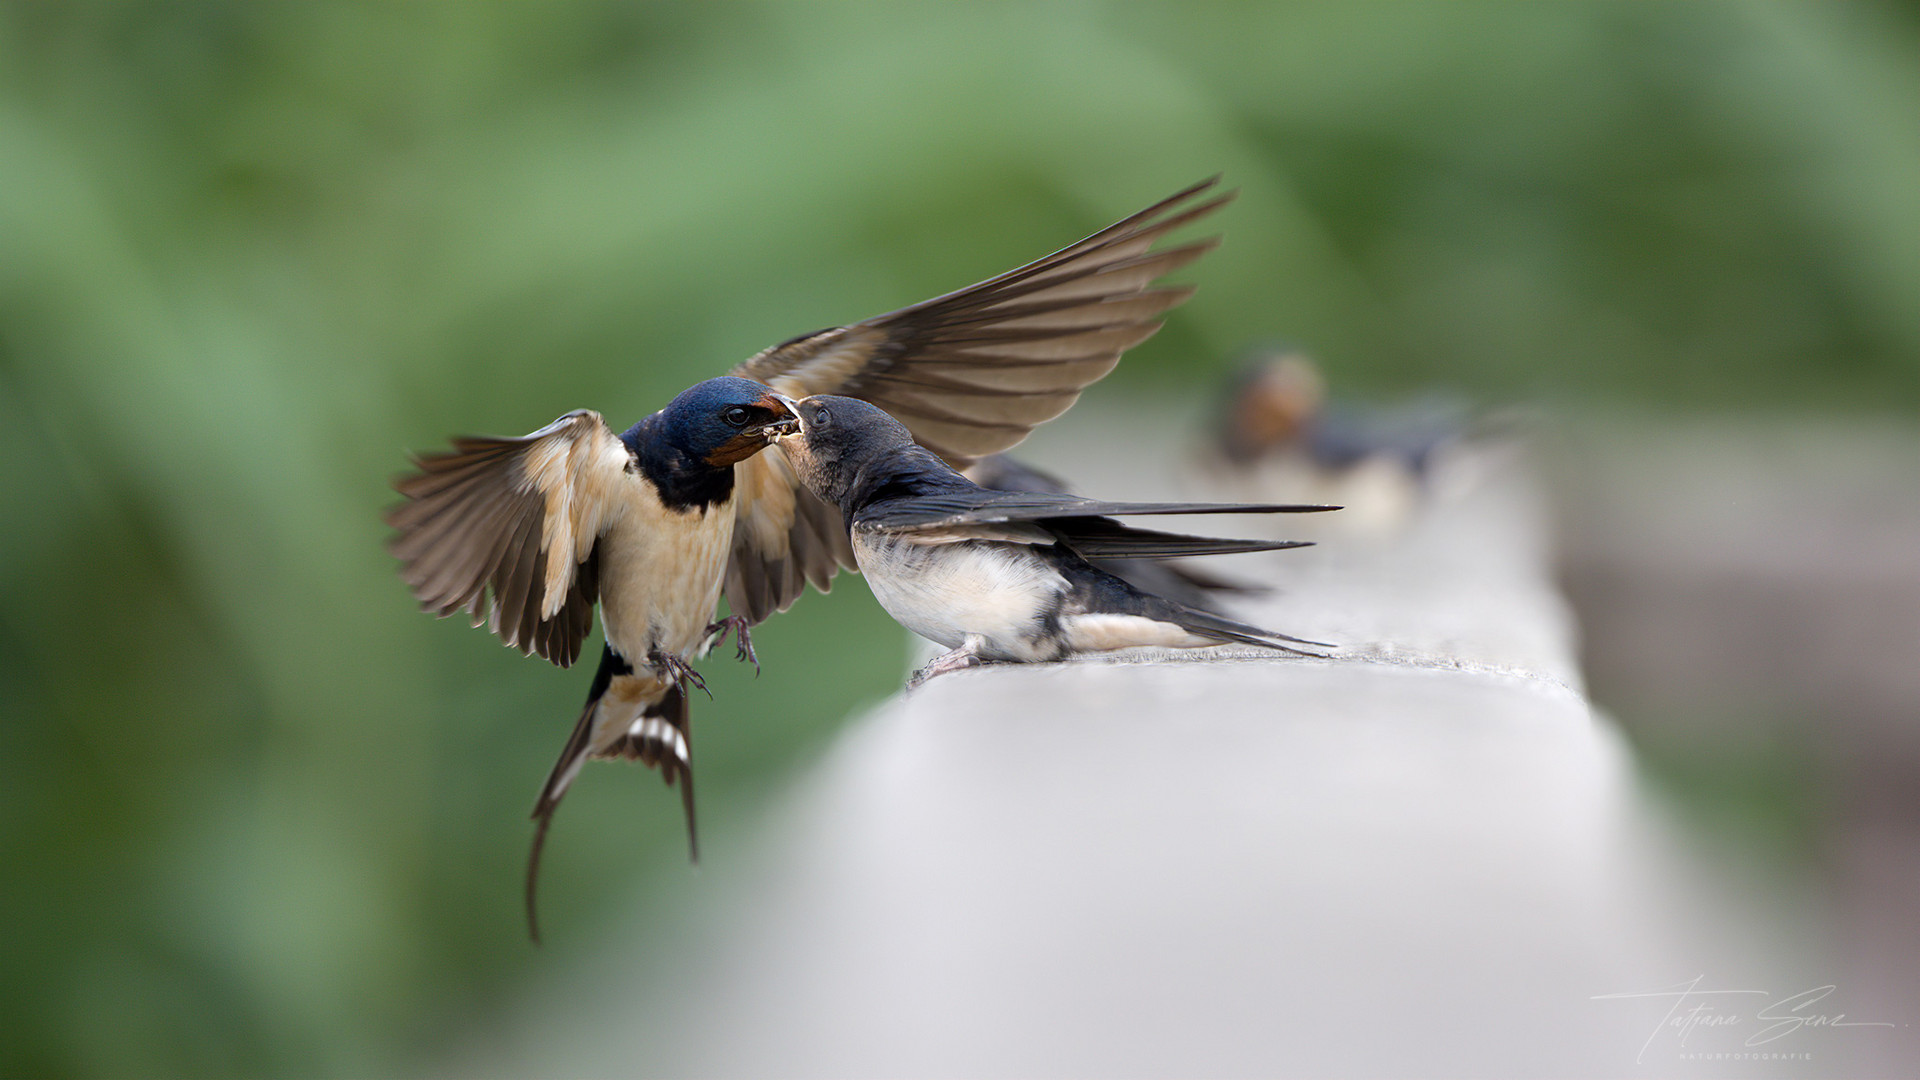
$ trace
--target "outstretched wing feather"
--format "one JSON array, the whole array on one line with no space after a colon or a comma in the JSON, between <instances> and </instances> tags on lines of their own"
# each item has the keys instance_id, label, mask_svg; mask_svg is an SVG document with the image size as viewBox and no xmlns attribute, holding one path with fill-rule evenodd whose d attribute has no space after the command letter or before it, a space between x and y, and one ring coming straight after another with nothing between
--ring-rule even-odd
<instances>
[{"instance_id":1,"label":"outstretched wing feather","mask_svg":"<svg viewBox=\"0 0 1920 1080\"><path fill-rule=\"evenodd\" d=\"M462 610L522 653L535 653L563 667L573 663L591 629L593 608L598 598L593 545L617 510L616 485L621 483L632 456L596 413L581 409L521 438L463 437L452 440L452 450L417 456L417 471L395 480L394 487L408 500L389 511L385 520L398 532L389 548L402 562L401 575L424 609L443 616Z\"/></svg>"},{"instance_id":2,"label":"outstretched wing feather","mask_svg":"<svg viewBox=\"0 0 1920 1080\"><path fill-rule=\"evenodd\" d=\"M1085 388L1109 373L1123 352L1158 331L1163 315L1192 295L1189 287L1152 288L1154 280L1195 260L1218 243L1209 239L1153 251L1155 242L1232 200L1233 192L1202 199L1218 182L1216 178L1194 185L1050 255L963 289L860 322L799 337L763 351L732 371L794 398L825 393L863 398L887 410L908 427L919 442L959 468L1020 443L1034 427L1067 411ZM791 604L808 581L823 589L838 567L853 568L852 550L837 511L799 488L776 448L736 466L738 521L726 592L731 610L755 623Z\"/></svg>"}]
</instances>

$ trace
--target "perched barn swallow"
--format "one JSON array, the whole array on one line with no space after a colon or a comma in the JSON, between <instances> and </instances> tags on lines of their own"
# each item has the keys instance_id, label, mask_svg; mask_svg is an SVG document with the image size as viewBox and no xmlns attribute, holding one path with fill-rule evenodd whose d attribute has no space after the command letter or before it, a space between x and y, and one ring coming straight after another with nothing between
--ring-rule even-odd
<instances>
[{"instance_id":1,"label":"perched barn swallow","mask_svg":"<svg viewBox=\"0 0 1920 1080\"><path fill-rule=\"evenodd\" d=\"M687 662L733 631L743 659L753 658L747 628L790 606L810 582L824 592L838 569L857 565L840 511L802 487L780 448L761 449L787 418L767 387L789 397L838 392L872 402L896 416L926 445L959 467L1017 444L1036 425L1059 415L1193 292L1190 287L1154 287L1154 281L1211 251L1217 238L1154 249L1162 237L1228 203L1233 193L1202 198L1218 181L1192 186L1046 257L955 292L866 320L793 338L737 364L728 378L701 383L618 437L592 411L575 412L526 437L456 439L453 452L421 456L418 471L394 483L410 501L388 513L404 578L425 609L443 616L463 610L511 646L566 667L577 659L599 602L608 640L584 710L533 811L536 826L526 883L530 926L540 853L551 816L585 760L597 758L639 759L681 788L691 851L697 856L685 687L701 683ZM730 615L708 623L723 592Z\"/></svg>"},{"instance_id":2,"label":"perched barn swallow","mask_svg":"<svg viewBox=\"0 0 1920 1080\"><path fill-rule=\"evenodd\" d=\"M1222 597L1257 595L1272 591L1267 586L1233 581L1166 559L1144 557L1131 559L1090 559L1092 564L1143 591L1165 597L1192 608L1223 614L1217 605ZM1070 486L1058 477L1004 453L984 458L962 471L962 475L985 488L1004 491L1057 494L1070 494Z\"/></svg>"},{"instance_id":3,"label":"perched barn swallow","mask_svg":"<svg viewBox=\"0 0 1920 1080\"><path fill-rule=\"evenodd\" d=\"M1199 648L1232 642L1315 656L1285 644L1334 647L1230 620L1141 590L1090 563L1091 558L1170 557L1260 551L1307 546L1301 541L1256 541L1191 536L1131 528L1112 519L1121 515L1312 512L1337 509L1329 506L1107 502L1061 494L998 491L980 487L915 442L907 428L868 402L820 394L789 405L799 420L797 432L776 436L808 490L841 509L860 569L879 604L907 628L950 649L915 674L910 684L987 661L1052 661L1076 653L1144 646Z\"/></svg>"}]
</instances>

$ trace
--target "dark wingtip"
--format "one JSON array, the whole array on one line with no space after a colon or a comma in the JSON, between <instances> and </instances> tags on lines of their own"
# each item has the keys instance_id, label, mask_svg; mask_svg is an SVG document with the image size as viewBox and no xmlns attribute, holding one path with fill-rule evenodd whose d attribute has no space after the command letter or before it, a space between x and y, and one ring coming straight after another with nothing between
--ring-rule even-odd
<instances>
[{"instance_id":1,"label":"dark wingtip","mask_svg":"<svg viewBox=\"0 0 1920 1080\"><path fill-rule=\"evenodd\" d=\"M1231 188L1216 192L1212 191L1222 182L1225 174L1221 170L1169 197L1164 202L1169 204L1190 199L1205 193L1210 193L1208 198L1218 204L1233 200L1241 192L1238 187Z\"/></svg>"},{"instance_id":2,"label":"dark wingtip","mask_svg":"<svg viewBox=\"0 0 1920 1080\"><path fill-rule=\"evenodd\" d=\"M1269 638L1327 649L1337 650L1342 647L1337 644L1302 638L1280 632L1263 629L1262 633ZM1299 650L1288 649L1288 651L1311 656L1315 654L1299 653ZM1315 658L1328 659L1324 656L1316 656Z\"/></svg>"},{"instance_id":3,"label":"dark wingtip","mask_svg":"<svg viewBox=\"0 0 1920 1080\"><path fill-rule=\"evenodd\" d=\"M1159 206L1171 205L1194 197L1218 185L1223 178L1225 172L1217 172L1212 175L1180 190L1162 200Z\"/></svg>"}]
</instances>

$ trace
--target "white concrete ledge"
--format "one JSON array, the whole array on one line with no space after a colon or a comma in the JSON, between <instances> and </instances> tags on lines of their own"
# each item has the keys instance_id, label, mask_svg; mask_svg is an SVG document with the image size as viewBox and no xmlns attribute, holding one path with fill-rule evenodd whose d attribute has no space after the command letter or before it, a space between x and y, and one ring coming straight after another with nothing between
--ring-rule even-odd
<instances>
[{"instance_id":1,"label":"white concrete ledge","mask_svg":"<svg viewBox=\"0 0 1920 1080\"><path fill-rule=\"evenodd\" d=\"M708 878L709 908L635 958L651 969L604 991L605 1013L554 1018L528 1051L534 1072L813 1076L1181 1075L1537 1076L1690 1074L1675 1046L1640 1046L1660 1017L1640 1003L1595 1002L1593 996L1667 985L1728 950L1689 939L1682 885L1646 827L1627 754L1581 693L1569 617L1547 578L1547 543L1527 480L1512 470L1450 497L1398 535L1342 538L1333 522L1323 547L1228 560L1222 571L1273 579L1282 589L1235 612L1255 623L1347 645L1337 659L1309 660L1240 648L991 668L943 677L863 718L772 813L755 855ZM1173 487L1147 464L1168 456L1139 446L1132 461L1071 459L1078 442L1043 459L1096 495L1163 496ZM1766 949L1748 950L1751 975L1772 963Z\"/></svg>"}]
</instances>

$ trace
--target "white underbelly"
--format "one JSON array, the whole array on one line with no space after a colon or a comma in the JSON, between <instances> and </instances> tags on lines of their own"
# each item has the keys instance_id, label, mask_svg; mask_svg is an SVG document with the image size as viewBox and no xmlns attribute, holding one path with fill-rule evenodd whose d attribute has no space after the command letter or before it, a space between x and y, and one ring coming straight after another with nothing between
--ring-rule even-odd
<instances>
[{"instance_id":1,"label":"white underbelly","mask_svg":"<svg viewBox=\"0 0 1920 1080\"><path fill-rule=\"evenodd\" d=\"M730 500L701 512L676 513L654 506L624 515L600 541L600 587L603 624L609 644L631 663L642 664L653 648L685 657L700 643L718 602L732 541L734 507Z\"/></svg>"},{"instance_id":2,"label":"white underbelly","mask_svg":"<svg viewBox=\"0 0 1920 1080\"><path fill-rule=\"evenodd\" d=\"M1039 639L1045 615L1068 584L1055 570L1033 555L1027 545L978 541L923 546L894 538L855 533L855 556L876 600L897 621L915 633L952 649L972 634L987 640L982 655L992 659L1031 660L1052 659L1058 644Z\"/></svg>"}]
</instances>

